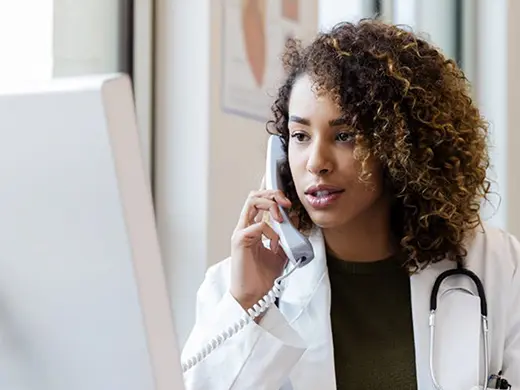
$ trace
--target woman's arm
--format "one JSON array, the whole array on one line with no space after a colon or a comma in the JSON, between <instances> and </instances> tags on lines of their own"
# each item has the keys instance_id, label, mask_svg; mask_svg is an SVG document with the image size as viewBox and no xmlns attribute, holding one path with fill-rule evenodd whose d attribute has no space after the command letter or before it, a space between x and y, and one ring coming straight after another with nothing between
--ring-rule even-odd
<instances>
[{"instance_id":1,"label":"woman's arm","mask_svg":"<svg viewBox=\"0 0 520 390\"><path fill-rule=\"evenodd\" d=\"M190 369L184 375L187 390L212 389L224 390L253 388L259 390L280 388L287 380L291 370L305 350L302 339L286 320L282 313L273 305L267 312L259 323L251 322L235 335L226 341L202 361ZM196 354L209 341L242 317L245 311L227 290L228 285L226 276L227 264L221 263L209 269L197 295L197 316L195 325L183 350L182 357L183 362Z\"/></svg>"}]
</instances>

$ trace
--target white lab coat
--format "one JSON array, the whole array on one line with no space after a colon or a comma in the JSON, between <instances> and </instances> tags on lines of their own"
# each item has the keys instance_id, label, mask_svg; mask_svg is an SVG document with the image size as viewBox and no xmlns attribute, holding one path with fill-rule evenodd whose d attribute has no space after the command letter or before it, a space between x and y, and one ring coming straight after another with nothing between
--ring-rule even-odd
<instances>
[{"instance_id":1,"label":"white lab coat","mask_svg":"<svg viewBox=\"0 0 520 390\"><path fill-rule=\"evenodd\" d=\"M330 289L323 238L318 229L310 236L315 252L315 260L289 276L278 309L273 305L259 324L252 322L185 374L186 390L276 390L280 389L307 390L336 390L330 315ZM481 278L487 295L490 336L490 375L503 369L503 375L512 385L513 389L520 389L520 244L515 238L500 230L486 226L480 229L468 250L467 267ZM436 326L435 363L437 378L445 390L478 389L482 383L483 361L479 298L468 293L477 291L468 277L456 276L445 281L440 289ZM184 348L182 356L183 361L195 353L209 340L243 315L243 310L228 291L230 272L228 259L209 268L197 295L197 316L196 323ZM437 276L443 271L455 267L452 262L442 261L411 277L411 292L418 390L433 390L429 367L429 305L432 286Z\"/></svg>"}]
</instances>

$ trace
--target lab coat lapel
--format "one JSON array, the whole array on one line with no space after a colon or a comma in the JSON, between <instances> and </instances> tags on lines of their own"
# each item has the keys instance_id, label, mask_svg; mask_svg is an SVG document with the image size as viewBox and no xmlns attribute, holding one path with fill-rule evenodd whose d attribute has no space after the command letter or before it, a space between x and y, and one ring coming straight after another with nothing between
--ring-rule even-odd
<instances>
[{"instance_id":1,"label":"lab coat lapel","mask_svg":"<svg viewBox=\"0 0 520 390\"><path fill-rule=\"evenodd\" d=\"M314 259L305 266L295 271L290 277L286 279L283 300L286 302L297 304L303 309L309 302L313 296L318 285L322 279L327 269L326 262L326 252L323 237L320 229L314 228L310 234L309 239L313 247L314 253Z\"/></svg>"},{"instance_id":2,"label":"lab coat lapel","mask_svg":"<svg viewBox=\"0 0 520 390\"><path fill-rule=\"evenodd\" d=\"M437 380L444 390L458 390L471 389L478 384L481 376L478 369L480 352L481 331L479 298L472 295L467 291L475 292L472 282L463 276L453 276L443 282L439 291L435 332L434 359L434 364ZM430 266L421 272L411 277L411 289L414 332L418 390L435 390L430 374L430 337L429 332L430 296L433 285L437 277L444 271L454 267L453 262L445 261Z\"/></svg>"},{"instance_id":3,"label":"lab coat lapel","mask_svg":"<svg viewBox=\"0 0 520 390\"><path fill-rule=\"evenodd\" d=\"M319 388L325 390L336 389L330 317L330 285L327 272L325 244L320 230L315 228L310 237L315 253L315 259L286 279L286 286L280 308L288 320L300 335L305 335L309 353L305 353L290 379L295 389L311 389L314 384L312 377L318 380ZM476 388L482 379L478 368L481 349L480 301L478 297L470 295L467 291L476 292L472 283L467 277L455 276L444 281L439 291L435 335L434 365L437 378L444 390L462 390ZM454 267L453 262L443 261L432 265L412 277L410 282L411 290L418 390L434 390L429 367L429 334L430 294L436 278L444 271Z\"/></svg>"},{"instance_id":4,"label":"lab coat lapel","mask_svg":"<svg viewBox=\"0 0 520 390\"><path fill-rule=\"evenodd\" d=\"M322 390L336 390L331 328L330 317L330 286L326 263L326 253L322 235L320 230L315 228L309 237L315 253L315 258L307 265L297 270L286 280L286 284L280 304L280 309L296 331L305 338L307 350L291 373L291 385L287 385L283 389Z\"/></svg>"}]
</instances>

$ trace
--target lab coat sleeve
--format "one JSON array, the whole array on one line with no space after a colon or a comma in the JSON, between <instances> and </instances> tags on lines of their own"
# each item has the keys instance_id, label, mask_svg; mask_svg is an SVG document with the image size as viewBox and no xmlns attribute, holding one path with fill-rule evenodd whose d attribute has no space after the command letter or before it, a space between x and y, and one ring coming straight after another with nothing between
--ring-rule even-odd
<instances>
[{"instance_id":1,"label":"lab coat sleeve","mask_svg":"<svg viewBox=\"0 0 520 390\"><path fill-rule=\"evenodd\" d=\"M278 389L287 382L291 370L305 350L303 341L286 320L283 314L273 305L266 313L260 323L251 322L235 335L184 374L186 390L240 390L253 389L257 390ZM183 362L193 356L212 339L244 315L244 310L228 291L228 284L224 279L220 267L209 269L197 295L197 307L196 322L183 349L182 356Z\"/></svg>"},{"instance_id":2,"label":"lab coat sleeve","mask_svg":"<svg viewBox=\"0 0 520 390\"><path fill-rule=\"evenodd\" d=\"M520 389L520 244L515 238L511 238L511 247L512 257L514 261L515 267L511 284L511 302L509 308L509 313L510 317L505 344L505 348L503 364L503 375L510 383L513 389Z\"/></svg>"}]
</instances>

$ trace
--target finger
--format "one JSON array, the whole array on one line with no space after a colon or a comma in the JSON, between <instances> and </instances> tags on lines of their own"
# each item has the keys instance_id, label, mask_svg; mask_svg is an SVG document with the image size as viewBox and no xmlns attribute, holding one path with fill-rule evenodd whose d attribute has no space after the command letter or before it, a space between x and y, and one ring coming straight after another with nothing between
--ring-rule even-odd
<instances>
[{"instance_id":1,"label":"finger","mask_svg":"<svg viewBox=\"0 0 520 390\"><path fill-rule=\"evenodd\" d=\"M236 245L242 246L249 247L256 244L261 240L263 235L270 240L270 249L277 253L278 251L278 246L279 238L277 234L266 222L262 221L257 223L253 224L242 230L237 232L235 235Z\"/></svg>"},{"instance_id":2,"label":"finger","mask_svg":"<svg viewBox=\"0 0 520 390\"><path fill-rule=\"evenodd\" d=\"M276 202L272 200L263 198L257 198L252 200L252 208L248 209L249 215L249 224L253 223L256 216L261 213L268 211L274 219L280 222L283 220L281 213L278 206Z\"/></svg>"},{"instance_id":3,"label":"finger","mask_svg":"<svg viewBox=\"0 0 520 390\"><path fill-rule=\"evenodd\" d=\"M254 219L254 223L264 221L270 224L273 219L272 212L276 212L278 214L278 218L273 218L279 222L283 222L283 218L279 209L280 208L276 206L276 207L271 208L270 207L269 212L267 212L263 210L258 210L258 213Z\"/></svg>"},{"instance_id":4,"label":"finger","mask_svg":"<svg viewBox=\"0 0 520 390\"><path fill-rule=\"evenodd\" d=\"M254 219L254 223L260 222L263 221L267 221L267 220L266 216L269 215L262 210L258 210L258 213Z\"/></svg>"},{"instance_id":5,"label":"finger","mask_svg":"<svg viewBox=\"0 0 520 390\"><path fill-rule=\"evenodd\" d=\"M278 190L265 190L267 191L262 191L263 194L259 196L267 197L275 201L282 206L286 208L290 207L292 203L291 202L285 195L282 191Z\"/></svg>"},{"instance_id":6,"label":"finger","mask_svg":"<svg viewBox=\"0 0 520 390\"><path fill-rule=\"evenodd\" d=\"M262 211L269 211L274 219L281 222L283 220L281 213L275 200L273 200L275 194L265 193L261 194L265 196L259 196L255 194L251 195L246 202L242 210L236 229L243 229L255 222L257 215Z\"/></svg>"},{"instance_id":7,"label":"finger","mask_svg":"<svg viewBox=\"0 0 520 390\"><path fill-rule=\"evenodd\" d=\"M283 262L287 261L288 258L280 242L280 237L276 232L269 224L265 223L264 225L261 225L261 234L269 239L270 245L270 249L276 256L278 258Z\"/></svg>"},{"instance_id":8,"label":"finger","mask_svg":"<svg viewBox=\"0 0 520 390\"><path fill-rule=\"evenodd\" d=\"M277 202L284 207L290 207L291 202L281 190L270 190L262 189L258 191L252 191L249 196L249 198L265 198L273 200Z\"/></svg>"},{"instance_id":9,"label":"finger","mask_svg":"<svg viewBox=\"0 0 520 390\"><path fill-rule=\"evenodd\" d=\"M292 204L290 200L279 190L273 190L269 191L261 191L255 194L254 197L266 198L274 201L280 206L285 208L289 208ZM283 220L281 213L278 207L273 207L271 210L271 215L273 219L282 222Z\"/></svg>"},{"instance_id":10,"label":"finger","mask_svg":"<svg viewBox=\"0 0 520 390\"><path fill-rule=\"evenodd\" d=\"M268 211L272 206L275 202L271 200L263 198L250 197L245 203L240 216L236 229L244 229L254 223L257 215L263 211Z\"/></svg>"},{"instance_id":11,"label":"finger","mask_svg":"<svg viewBox=\"0 0 520 390\"><path fill-rule=\"evenodd\" d=\"M278 253L279 247L279 236L271 226L267 223L263 223L262 225L261 223L261 229L262 235L269 239L270 243L270 248L274 253Z\"/></svg>"}]
</instances>

